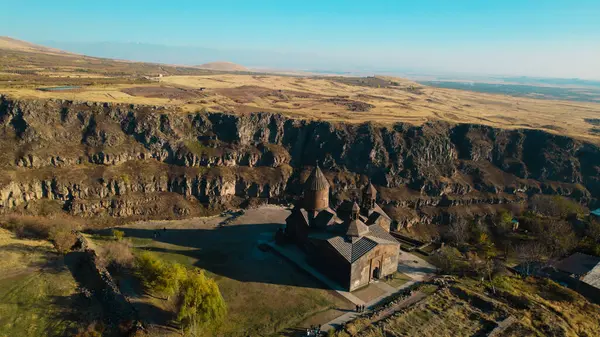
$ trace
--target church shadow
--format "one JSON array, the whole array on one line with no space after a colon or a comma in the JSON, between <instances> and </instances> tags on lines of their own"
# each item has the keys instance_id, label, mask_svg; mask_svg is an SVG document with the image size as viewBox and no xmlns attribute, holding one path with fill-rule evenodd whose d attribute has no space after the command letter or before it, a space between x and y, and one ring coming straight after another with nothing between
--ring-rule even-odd
<instances>
[{"instance_id":1,"label":"church shadow","mask_svg":"<svg viewBox=\"0 0 600 337\"><path fill-rule=\"evenodd\" d=\"M264 224L254 224L223 226L210 229L201 228L193 229L159 229L117 228L125 233L125 238L152 239L153 243L140 248L158 253L169 254L168 258L178 262L182 260L174 254L194 259L193 265L215 275L232 279L242 282L253 282L301 287L306 288L328 289L328 287L290 261L268 248L260 245L260 241L268 241L273 239L276 231L282 227L282 223L268 223ZM110 230L103 230L96 233L110 236Z\"/></svg>"}]
</instances>

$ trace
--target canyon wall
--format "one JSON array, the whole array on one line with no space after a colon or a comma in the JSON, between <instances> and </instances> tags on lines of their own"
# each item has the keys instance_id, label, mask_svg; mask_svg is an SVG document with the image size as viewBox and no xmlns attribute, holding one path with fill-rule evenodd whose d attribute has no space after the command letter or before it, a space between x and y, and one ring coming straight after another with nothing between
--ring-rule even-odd
<instances>
[{"instance_id":1,"label":"canyon wall","mask_svg":"<svg viewBox=\"0 0 600 337\"><path fill-rule=\"evenodd\" d=\"M236 115L224 113L187 113L163 107L51 100L16 100L0 95L0 211L5 213L18 208L34 208L37 201L52 200L60 204L70 214L84 216L158 216L168 214L179 216L197 215L201 208L237 206L254 198L283 202L292 201L301 194L301 184L308 168L318 162L332 183L334 203L352 195L370 178L379 189L381 204L418 210L423 207L523 202L533 194L561 194L595 207L600 196L600 149L597 145L537 130L508 130L479 125L433 122L418 126L400 123L385 127L372 124L346 124L292 119L279 114L257 113Z\"/></svg>"}]
</instances>

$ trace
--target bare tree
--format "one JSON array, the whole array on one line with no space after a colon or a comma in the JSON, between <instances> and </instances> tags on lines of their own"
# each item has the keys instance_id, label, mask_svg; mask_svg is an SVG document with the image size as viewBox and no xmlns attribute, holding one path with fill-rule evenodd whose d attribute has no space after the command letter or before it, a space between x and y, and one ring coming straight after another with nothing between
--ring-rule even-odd
<instances>
[{"instance_id":1,"label":"bare tree","mask_svg":"<svg viewBox=\"0 0 600 337\"><path fill-rule=\"evenodd\" d=\"M491 258L489 258L484 260L482 268L489 281L492 288L493 293L496 294L496 291L495 286L493 280L493 276L503 271L505 267L502 263L502 262L497 259Z\"/></svg>"},{"instance_id":2,"label":"bare tree","mask_svg":"<svg viewBox=\"0 0 600 337\"><path fill-rule=\"evenodd\" d=\"M468 240L469 236L469 225L467 221L463 218L458 218L457 220L451 223L448 233L451 239L458 245L462 245Z\"/></svg>"},{"instance_id":3,"label":"bare tree","mask_svg":"<svg viewBox=\"0 0 600 337\"><path fill-rule=\"evenodd\" d=\"M577 244L577 239L572 225L565 221L559 220L547 220L544 230L540 235L540 242L542 242L546 245L548 252L554 257L560 257L574 249Z\"/></svg>"},{"instance_id":4,"label":"bare tree","mask_svg":"<svg viewBox=\"0 0 600 337\"><path fill-rule=\"evenodd\" d=\"M521 244L515 248L515 252L520 263L525 265L526 271L525 269L526 275L531 275L533 265L537 263L543 263L546 259L547 251L544 245L538 242L531 242L529 243Z\"/></svg>"}]
</instances>

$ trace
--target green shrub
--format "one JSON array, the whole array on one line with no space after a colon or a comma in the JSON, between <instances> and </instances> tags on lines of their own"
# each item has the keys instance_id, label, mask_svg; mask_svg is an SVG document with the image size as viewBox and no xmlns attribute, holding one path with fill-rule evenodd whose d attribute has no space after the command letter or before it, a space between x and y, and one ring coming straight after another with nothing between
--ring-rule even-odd
<instances>
[{"instance_id":1,"label":"green shrub","mask_svg":"<svg viewBox=\"0 0 600 337\"><path fill-rule=\"evenodd\" d=\"M177 303L178 311L178 319L186 327L193 327L197 330L210 325L217 325L224 319L227 309L218 287L215 281L206 277L202 271L196 272L188 272L188 274L181 284Z\"/></svg>"},{"instance_id":2,"label":"green shrub","mask_svg":"<svg viewBox=\"0 0 600 337\"><path fill-rule=\"evenodd\" d=\"M70 229L58 226L56 226L51 229L49 236L50 239L53 243L58 252L64 254L70 251L76 241L76 236Z\"/></svg>"},{"instance_id":3,"label":"green shrub","mask_svg":"<svg viewBox=\"0 0 600 337\"><path fill-rule=\"evenodd\" d=\"M567 218L572 216L581 217L586 213L586 208L574 201L568 198L556 195L552 196L541 195L537 195L531 199L531 205L533 210L541 214L554 217Z\"/></svg>"},{"instance_id":4,"label":"green shrub","mask_svg":"<svg viewBox=\"0 0 600 337\"><path fill-rule=\"evenodd\" d=\"M174 263L165 263L153 254L148 252L144 252L137 257L136 261L137 269L137 273L141 280L143 285L148 291L166 296L167 298L177 293L177 292L182 281L185 280L187 271L182 265Z\"/></svg>"},{"instance_id":5,"label":"green shrub","mask_svg":"<svg viewBox=\"0 0 600 337\"><path fill-rule=\"evenodd\" d=\"M113 237L118 241L120 241L125 237L125 233L126 232L114 229L113 228L112 233Z\"/></svg>"},{"instance_id":6,"label":"green shrub","mask_svg":"<svg viewBox=\"0 0 600 337\"><path fill-rule=\"evenodd\" d=\"M187 330L200 331L210 326L219 325L226 313L226 306L218 287L215 281L206 277L202 270L189 270L177 263L165 263L152 253L145 252L136 257L137 272L145 288L152 292L162 294L168 297L177 294L177 318Z\"/></svg>"},{"instance_id":7,"label":"green shrub","mask_svg":"<svg viewBox=\"0 0 600 337\"><path fill-rule=\"evenodd\" d=\"M445 246L439 250L436 254L432 255L432 258L436 266L446 273L462 274L466 272L469 268L468 264L458 249L449 246Z\"/></svg>"},{"instance_id":8,"label":"green shrub","mask_svg":"<svg viewBox=\"0 0 600 337\"><path fill-rule=\"evenodd\" d=\"M512 221L513 217L511 213L507 211L504 210L498 213L496 223L499 230L502 233L510 232L512 229L513 225Z\"/></svg>"}]
</instances>

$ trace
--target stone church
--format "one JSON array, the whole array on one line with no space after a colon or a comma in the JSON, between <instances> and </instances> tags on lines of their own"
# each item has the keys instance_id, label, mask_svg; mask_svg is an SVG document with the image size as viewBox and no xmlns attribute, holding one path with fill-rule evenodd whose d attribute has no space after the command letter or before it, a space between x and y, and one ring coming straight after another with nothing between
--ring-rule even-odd
<instances>
[{"instance_id":1,"label":"stone church","mask_svg":"<svg viewBox=\"0 0 600 337\"><path fill-rule=\"evenodd\" d=\"M372 281L394 273L397 269L400 244L389 234L391 219L376 203L377 190L369 183L362 192L362 199L360 203L346 201L335 211L329 206L329 183L318 165L305 182L303 200L293 209L291 214L286 220L285 236L295 243L307 253L310 262L323 273L346 289L350 291L366 286Z\"/></svg>"}]
</instances>

